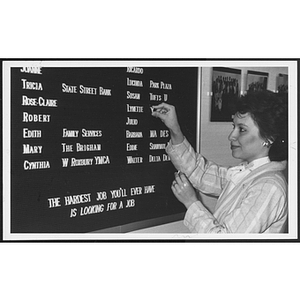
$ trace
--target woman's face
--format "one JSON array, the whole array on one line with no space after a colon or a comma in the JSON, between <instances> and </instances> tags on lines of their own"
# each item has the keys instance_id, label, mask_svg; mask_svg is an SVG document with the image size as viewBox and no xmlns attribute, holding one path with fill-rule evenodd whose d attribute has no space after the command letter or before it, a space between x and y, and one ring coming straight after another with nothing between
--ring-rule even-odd
<instances>
[{"instance_id":1,"label":"woman's face","mask_svg":"<svg viewBox=\"0 0 300 300\"><path fill-rule=\"evenodd\" d=\"M263 157L268 156L269 148L262 144L266 141L259 135L259 129L249 113L247 113L242 115L236 114L233 120L233 129L228 138L231 143L232 156L235 158L240 159L249 163L254 160Z\"/></svg>"}]
</instances>

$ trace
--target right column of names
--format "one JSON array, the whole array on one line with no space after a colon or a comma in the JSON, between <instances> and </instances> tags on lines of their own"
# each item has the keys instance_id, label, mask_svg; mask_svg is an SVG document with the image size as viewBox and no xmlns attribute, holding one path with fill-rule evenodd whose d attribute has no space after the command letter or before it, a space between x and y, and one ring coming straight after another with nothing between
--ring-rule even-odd
<instances>
[{"instance_id":1,"label":"right column of names","mask_svg":"<svg viewBox=\"0 0 300 300\"><path fill-rule=\"evenodd\" d=\"M170 99L170 93L173 87L171 82L167 82L162 79L153 79L150 74L145 74L148 69L137 67L127 67L126 88L126 118L125 122L126 154L127 152L126 160L127 164L132 164L155 163L164 162L170 160L165 151L170 135L169 130L157 119L154 124L151 114L151 107L162 102L168 102Z\"/></svg>"}]
</instances>

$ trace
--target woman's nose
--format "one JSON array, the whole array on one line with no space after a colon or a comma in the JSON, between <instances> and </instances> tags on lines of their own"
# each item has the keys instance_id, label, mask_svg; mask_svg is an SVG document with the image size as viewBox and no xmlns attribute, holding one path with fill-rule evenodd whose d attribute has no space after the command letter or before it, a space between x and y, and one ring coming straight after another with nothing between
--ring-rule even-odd
<instances>
[{"instance_id":1,"label":"woman's nose","mask_svg":"<svg viewBox=\"0 0 300 300\"><path fill-rule=\"evenodd\" d=\"M234 133L234 130L229 134L228 139L229 141L233 141L236 140L236 137Z\"/></svg>"}]
</instances>

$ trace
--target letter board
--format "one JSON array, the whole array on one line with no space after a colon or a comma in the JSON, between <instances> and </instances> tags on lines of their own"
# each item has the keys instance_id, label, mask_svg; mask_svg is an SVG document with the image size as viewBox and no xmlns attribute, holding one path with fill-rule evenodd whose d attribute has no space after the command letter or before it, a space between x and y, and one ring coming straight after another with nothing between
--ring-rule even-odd
<instances>
[{"instance_id":1,"label":"letter board","mask_svg":"<svg viewBox=\"0 0 300 300\"><path fill-rule=\"evenodd\" d=\"M164 150L171 136L162 121L151 116L151 107L164 101L175 106L183 132L190 142L196 148L197 122L197 79L198 69L194 67L148 66L110 66L107 61L100 67L98 63L88 62L65 61L27 62L18 61L13 64L4 63L5 73L11 75L5 81L5 101L10 101L10 219L11 233L74 233L127 231L144 227L148 224L160 224L184 214L185 208L174 196L170 187L173 180L175 170Z\"/></svg>"}]
</instances>

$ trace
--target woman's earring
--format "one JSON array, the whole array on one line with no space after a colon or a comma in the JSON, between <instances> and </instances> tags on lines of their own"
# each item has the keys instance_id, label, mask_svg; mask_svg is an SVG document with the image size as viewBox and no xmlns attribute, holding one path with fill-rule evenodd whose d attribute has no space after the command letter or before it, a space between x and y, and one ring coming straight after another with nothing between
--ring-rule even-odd
<instances>
[{"instance_id":1,"label":"woman's earring","mask_svg":"<svg viewBox=\"0 0 300 300\"><path fill-rule=\"evenodd\" d=\"M268 139L268 140L262 143L263 148L264 147L268 147L269 148L273 143L273 141L272 141Z\"/></svg>"}]
</instances>

